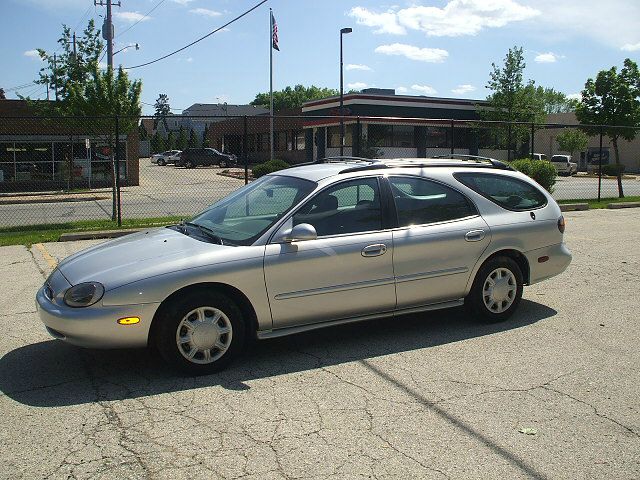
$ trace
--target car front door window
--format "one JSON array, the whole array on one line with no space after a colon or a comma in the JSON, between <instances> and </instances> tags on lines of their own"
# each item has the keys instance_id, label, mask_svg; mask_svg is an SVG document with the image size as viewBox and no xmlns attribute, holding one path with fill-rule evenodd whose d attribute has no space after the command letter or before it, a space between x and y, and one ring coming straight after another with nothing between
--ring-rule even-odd
<instances>
[{"instance_id":1,"label":"car front door window","mask_svg":"<svg viewBox=\"0 0 640 480\"><path fill-rule=\"evenodd\" d=\"M319 237L382 230L382 218L380 192L377 178L371 177L344 182L324 190L306 203L293 217L293 226L304 223L313 225Z\"/></svg>"}]
</instances>

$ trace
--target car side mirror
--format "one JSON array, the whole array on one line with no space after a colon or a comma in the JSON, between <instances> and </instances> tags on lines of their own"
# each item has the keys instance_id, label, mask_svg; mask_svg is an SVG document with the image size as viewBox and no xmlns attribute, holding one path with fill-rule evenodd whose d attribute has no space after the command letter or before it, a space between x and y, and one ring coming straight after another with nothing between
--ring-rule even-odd
<instances>
[{"instance_id":1,"label":"car side mirror","mask_svg":"<svg viewBox=\"0 0 640 480\"><path fill-rule=\"evenodd\" d=\"M288 229L284 231L278 240L278 243L291 243L297 241L302 241L313 240L317 239L317 233L315 228L312 224L303 223L298 225L297 225L291 229Z\"/></svg>"}]
</instances>

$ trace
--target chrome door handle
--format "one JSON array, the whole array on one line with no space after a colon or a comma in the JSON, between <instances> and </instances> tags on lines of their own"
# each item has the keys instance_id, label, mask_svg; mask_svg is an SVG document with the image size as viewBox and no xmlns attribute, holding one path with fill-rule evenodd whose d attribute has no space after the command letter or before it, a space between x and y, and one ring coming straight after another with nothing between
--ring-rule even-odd
<instances>
[{"instance_id":1,"label":"chrome door handle","mask_svg":"<svg viewBox=\"0 0 640 480\"><path fill-rule=\"evenodd\" d=\"M375 244L364 247L361 252L363 257L371 257L383 255L387 250L386 245L382 244Z\"/></svg>"},{"instance_id":2,"label":"chrome door handle","mask_svg":"<svg viewBox=\"0 0 640 480\"><path fill-rule=\"evenodd\" d=\"M469 242L475 242L483 240L485 236L485 234L484 230L474 230L467 232L465 236L465 240Z\"/></svg>"}]
</instances>

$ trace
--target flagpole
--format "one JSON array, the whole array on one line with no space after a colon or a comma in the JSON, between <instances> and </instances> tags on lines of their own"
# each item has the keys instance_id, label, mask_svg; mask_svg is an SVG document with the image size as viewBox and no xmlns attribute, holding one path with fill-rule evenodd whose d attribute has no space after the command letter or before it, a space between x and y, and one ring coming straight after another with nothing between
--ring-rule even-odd
<instances>
[{"instance_id":1,"label":"flagpole","mask_svg":"<svg viewBox=\"0 0 640 480\"><path fill-rule=\"evenodd\" d=\"M272 8L269 9L270 17L269 42L270 62L270 160L273 160L274 156L274 124L273 95L273 19Z\"/></svg>"}]
</instances>

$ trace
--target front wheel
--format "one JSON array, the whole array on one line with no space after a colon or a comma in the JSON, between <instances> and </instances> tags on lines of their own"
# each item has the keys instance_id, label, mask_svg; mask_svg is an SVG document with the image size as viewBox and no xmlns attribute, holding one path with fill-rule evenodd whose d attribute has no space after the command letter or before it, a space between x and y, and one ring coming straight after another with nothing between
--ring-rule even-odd
<instances>
[{"instance_id":1,"label":"front wheel","mask_svg":"<svg viewBox=\"0 0 640 480\"><path fill-rule=\"evenodd\" d=\"M224 295L213 292L193 291L167 305L156 320L160 322L155 339L156 346L164 359L173 367L187 374L198 375L213 373L224 369L242 350L245 337L245 325L240 310L234 302Z\"/></svg>"},{"instance_id":2,"label":"front wheel","mask_svg":"<svg viewBox=\"0 0 640 480\"><path fill-rule=\"evenodd\" d=\"M469 295L465 299L465 305L478 319L492 323L507 320L514 312L519 304L523 293L523 274L517 263L512 258L499 256L488 260L478 271Z\"/></svg>"}]
</instances>

